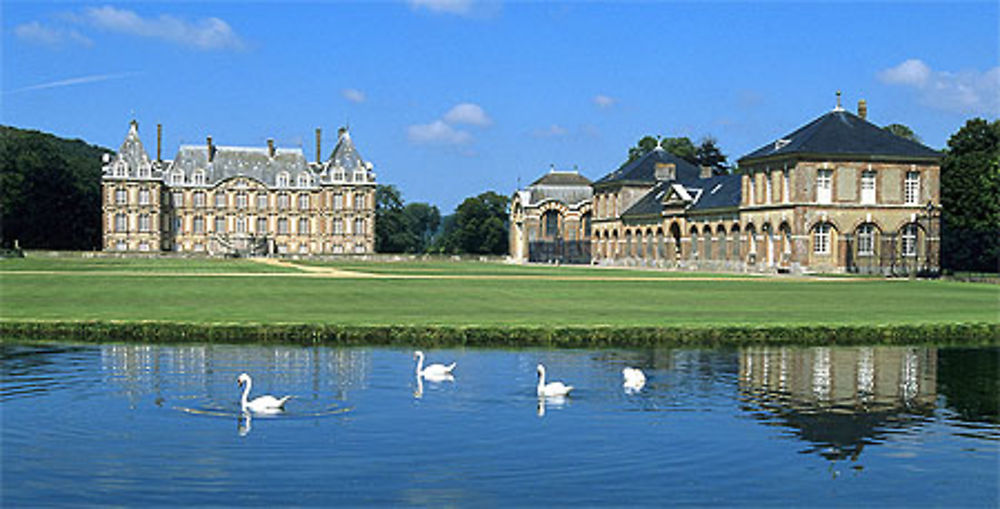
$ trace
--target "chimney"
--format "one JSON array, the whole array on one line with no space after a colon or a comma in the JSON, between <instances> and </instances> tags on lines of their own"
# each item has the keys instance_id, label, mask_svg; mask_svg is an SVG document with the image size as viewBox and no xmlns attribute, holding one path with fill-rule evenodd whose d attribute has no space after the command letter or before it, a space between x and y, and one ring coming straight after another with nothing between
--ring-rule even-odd
<instances>
[{"instance_id":1,"label":"chimney","mask_svg":"<svg viewBox=\"0 0 1000 509\"><path fill-rule=\"evenodd\" d=\"M654 176L657 181L666 181L675 180L676 176L676 165L672 163L667 163L657 162L654 167Z\"/></svg>"},{"instance_id":2,"label":"chimney","mask_svg":"<svg viewBox=\"0 0 1000 509\"><path fill-rule=\"evenodd\" d=\"M212 136L208 135L207 138L207 152L208 162L212 162L214 157L214 151L215 151L212 140Z\"/></svg>"},{"instance_id":3,"label":"chimney","mask_svg":"<svg viewBox=\"0 0 1000 509\"><path fill-rule=\"evenodd\" d=\"M345 127L340 127L338 130L338 141L342 138L347 131L347 128Z\"/></svg>"},{"instance_id":4,"label":"chimney","mask_svg":"<svg viewBox=\"0 0 1000 509\"><path fill-rule=\"evenodd\" d=\"M315 131L316 143L316 162L317 164L321 163L321 128L317 127Z\"/></svg>"},{"instance_id":5,"label":"chimney","mask_svg":"<svg viewBox=\"0 0 1000 509\"><path fill-rule=\"evenodd\" d=\"M863 120L867 120L867 115L868 109L866 100L862 99L858 103L858 116Z\"/></svg>"},{"instance_id":6,"label":"chimney","mask_svg":"<svg viewBox=\"0 0 1000 509\"><path fill-rule=\"evenodd\" d=\"M268 151L269 157L274 158L275 154L275 149L274 142L273 138L268 138L267 142L268 146Z\"/></svg>"},{"instance_id":7,"label":"chimney","mask_svg":"<svg viewBox=\"0 0 1000 509\"><path fill-rule=\"evenodd\" d=\"M712 166L700 166L700 179L706 179L711 178L714 174Z\"/></svg>"},{"instance_id":8,"label":"chimney","mask_svg":"<svg viewBox=\"0 0 1000 509\"><path fill-rule=\"evenodd\" d=\"M157 163L161 161L162 131L162 124L157 123L157 148L156 157Z\"/></svg>"}]
</instances>

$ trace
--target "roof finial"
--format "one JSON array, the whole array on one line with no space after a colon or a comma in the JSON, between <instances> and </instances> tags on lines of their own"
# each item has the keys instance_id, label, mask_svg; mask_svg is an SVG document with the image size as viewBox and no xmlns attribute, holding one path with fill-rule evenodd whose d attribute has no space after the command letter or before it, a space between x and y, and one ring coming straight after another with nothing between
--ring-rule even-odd
<instances>
[{"instance_id":1,"label":"roof finial","mask_svg":"<svg viewBox=\"0 0 1000 509\"><path fill-rule=\"evenodd\" d=\"M834 110L835 111L843 111L843 109L841 105L841 91L837 89L836 94L836 106Z\"/></svg>"},{"instance_id":2,"label":"roof finial","mask_svg":"<svg viewBox=\"0 0 1000 509\"><path fill-rule=\"evenodd\" d=\"M550 163L550 173L555 172L555 167L554 163Z\"/></svg>"}]
</instances>

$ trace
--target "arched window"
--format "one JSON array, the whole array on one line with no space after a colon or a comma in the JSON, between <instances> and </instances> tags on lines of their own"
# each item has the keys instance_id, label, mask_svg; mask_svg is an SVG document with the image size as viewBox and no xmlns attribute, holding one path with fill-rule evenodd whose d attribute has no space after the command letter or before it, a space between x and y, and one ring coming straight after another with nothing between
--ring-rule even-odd
<instances>
[{"instance_id":1,"label":"arched window","mask_svg":"<svg viewBox=\"0 0 1000 509\"><path fill-rule=\"evenodd\" d=\"M543 231L545 236L554 238L559 236L559 212L555 210L548 210L543 215Z\"/></svg>"},{"instance_id":2,"label":"arched window","mask_svg":"<svg viewBox=\"0 0 1000 509\"><path fill-rule=\"evenodd\" d=\"M588 212L582 215L581 222L581 238L585 239L589 239L591 236L591 212Z\"/></svg>"},{"instance_id":3,"label":"arched window","mask_svg":"<svg viewBox=\"0 0 1000 509\"><path fill-rule=\"evenodd\" d=\"M691 251L691 258L697 258L699 254L699 240L698 231L696 227L692 227L690 231Z\"/></svg>"},{"instance_id":4,"label":"arched window","mask_svg":"<svg viewBox=\"0 0 1000 509\"><path fill-rule=\"evenodd\" d=\"M869 256L874 254L875 246L875 228L873 224L869 223L866 223L859 226L856 233L857 241L857 254L860 256Z\"/></svg>"},{"instance_id":5,"label":"arched window","mask_svg":"<svg viewBox=\"0 0 1000 509\"><path fill-rule=\"evenodd\" d=\"M901 253L904 256L913 257L917 255L917 245L918 229L917 225L913 223L908 224L903 226L901 233L902 242Z\"/></svg>"},{"instance_id":6,"label":"arched window","mask_svg":"<svg viewBox=\"0 0 1000 509\"><path fill-rule=\"evenodd\" d=\"M725 260L729 258L728 248L726 234L724 226L718 225L716 232L716 236L718 240L717 259Z\"/></svg>"},{"instance_id":7,"label":"arched window","mask_svg":"<svg viewBox=\"0 0 1000 509\"><path fill-rule=\"evenodd\" d=\"M830 232L831 228L829 223L820 223L815 226L813 233L813 251L817 254L830 254Z\"/></svg>"}]
</instances>

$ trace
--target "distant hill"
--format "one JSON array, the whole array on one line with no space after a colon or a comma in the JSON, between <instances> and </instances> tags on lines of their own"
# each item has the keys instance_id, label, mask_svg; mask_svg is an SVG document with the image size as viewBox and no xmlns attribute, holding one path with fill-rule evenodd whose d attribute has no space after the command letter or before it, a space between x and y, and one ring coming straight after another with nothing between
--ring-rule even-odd
<instances>
[{"instance_id":1,"label":"distant hill","mask_svg":"<svg viewBox=\"0 0 1000 509\"><path fill-rule=\"evenodd\" d=\"M38 131L0 126L0 244L8 248L17 240L23 249L61 249L88 250L101 248L101 203L100 186L102 155L114 151L89 144L79 139L71 140Z\"/></svg>"}]
</instances>

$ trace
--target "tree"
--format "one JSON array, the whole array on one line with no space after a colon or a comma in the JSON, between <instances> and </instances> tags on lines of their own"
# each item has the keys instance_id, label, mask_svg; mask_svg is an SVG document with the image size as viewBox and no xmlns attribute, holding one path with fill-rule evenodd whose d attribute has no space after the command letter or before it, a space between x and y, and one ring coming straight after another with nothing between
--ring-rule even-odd
<instances>
[{"instance_id":1,"label":"tree","mask_svg":"<svg viewBox=\"0 0 1000 509\"><path fill-rule=\"evenodd\" d=\"M921 142L920 138L916 135L912 129L905 125L897 123L893 123L885 126L883 129L893 134L919 143Z\"/></svg>"},{"instance_id":2,"label":"tree","mask_svg":"<svg viewBox=\"0 0 1000 509\"><path fill-rule=\"evenodd\" d=\"M693 164L697 164L698 160L696 155L697 149L688 137L674 137L672 138L662 138L660 145L663 149L672 154Z\"/></svg>"},{"instance_id":3,"label":"tree","mask_svg":"<svg viewBox=\"0 0 1000 509\"><path fill-rule=\"evenodd\" d=\"M717 145L717 140L711 136L706 136L702 138L700 143L696 150L696 161L699 166L707 166L712 168L716 174L722 174L729 173L729 167L727 163L727 156L723 154Z\"/></svg>"},{"instance_id":4,"label":"tree","mask_svg":"<svg viewBox=\"0 0 1000 509\"><path fill-rule=\"evenodd\" d=\"M392 185L377 185L376 192L375 251L382 253L403 253L416 244L416 240L413 236L405 215L401 193Z\"/></svg>"},{"instance_id":5,"label":"tree","mask_svg":"<svg viewBox=\"0 0 1000 509\"><path fill-rule=\"evenodd\" d=\"M998 272L1000 260L1000 121L988 122L980 117L969 121L949 139L947 152L941 166L942 245L941 249L942 267L947 269Z\"/></svg>"},{"instance_id":6,"label":"tree","mask_svg":"<svg viewBox=\"0 0 1000 509\"><path fill-rule=\"evenodd\" d=\"M435 250L442 253L503 254L507 252L508 244L507 208L509 199L492 191L488 191L477 196L465 199L456 209L453 215L445 218L444 231L435 244Z\"/></svg>"},{"instance_id":7,"label":"tree","mask_svg":"<svg viewBox=\"0 0 1000 509\"><path fill-rule=\"evenodd\" d=\"M653 150L657 147L658 143L657 139L649 134L640 139L634 147L629 148L628 155L628 159L625 164L627 164L635 160L640 158L647 153Z\"/></svg>"},{"instance_id":8,"label":"tree","mask_svg":"<svg viewBox=\"0 0 1000 509\"><path fill-rule=\"evenodd\" d=\"M439 209L435 206L424 203L410 203L405 206L404 211L404 215L407 219L412 234L416 241L413 252L424 252L430 247L433 236L437 231L441 221Z\"/></svg>"}]
</instances>

